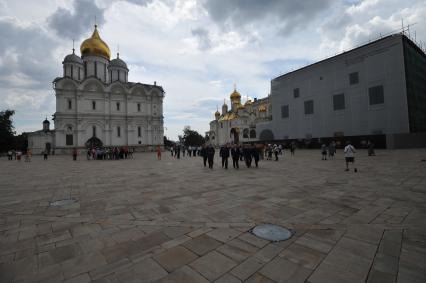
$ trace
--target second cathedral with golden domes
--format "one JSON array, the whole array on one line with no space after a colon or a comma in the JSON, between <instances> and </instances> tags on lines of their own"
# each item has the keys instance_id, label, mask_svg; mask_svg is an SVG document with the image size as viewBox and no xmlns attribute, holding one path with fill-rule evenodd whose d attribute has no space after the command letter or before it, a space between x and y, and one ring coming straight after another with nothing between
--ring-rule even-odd
<instances>
[{"instance_id":1,"label":"second cathedral with golden domes","mask_svg":"<svg viewBox=\"0 0 426 283\"><path fill-rule=\"evenodd\" d=\"M77 56L73 48L73 53L66 56L63 61L63 76L56 78L53 82L56 98L56 111L54 115L55 126L52 137L51 145L56 152L68 152L74 148L81 148L105 146L127 146L142 150L148 150L163 144L163 105L164 89L156 84L148 84L129 82L128 77L129 70L126 63L118 56L111 60L110 47L101 39L96 24L91 37L83 41L80 47L81 57ZM29 146L36 152L43 149L43 144L35 138L29 140Z\"/></svg>"},{"instance_id":2,"label":"second cathedral with golden domes","mask_svg":"<svg viewBox=\"0 0 426 283\"><path fill-rule=\"evenodd\" d=\"M241 95L234 87L234 91L230 95L230 100L231 104L229 109L225 101L222 107L222 112L216 111L214 120L210 122L210 130L206 134L213 145L217 146L229 143L244 143L258 141L259 139L259 135L256 128L257 124L271 120L270 111L269 97L253 100L255 101L247 100L243 105L241 102Z\"/></svg>"}]
</instances>

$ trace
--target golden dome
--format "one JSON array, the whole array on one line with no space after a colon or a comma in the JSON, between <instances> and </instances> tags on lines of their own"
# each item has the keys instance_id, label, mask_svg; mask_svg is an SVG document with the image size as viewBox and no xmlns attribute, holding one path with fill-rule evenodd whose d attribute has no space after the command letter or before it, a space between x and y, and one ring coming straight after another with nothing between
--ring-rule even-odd
<instances>
[{"instance_id":1,"label":"golden dome","mask_svg":"<svg viewBox=\"0 0 426 283\"><path fill-rule=\"evenodd\" d=\"M239 92L235 89L234 90L231 94L230 97L231 100L236 100L241 99L241 96Z\"/></svg>"},{"instance_id":2,"label":"golden dome","mask_svg":"<svg viewBox=\"0 0 426 283\"><path fill-rule=\"evenodd\" d=\"M111 55L110 50L107 44L100 38L99 33L97 29L97 25L95 25L95 29L91 37L83 41L83 42L80 47L81 55L83 56L87 55L91 55L103 57L109 60Z\"/></svg>"},{"instance_id":3,"label":"golden dome","mask_svg":"<svg viewBox=\"0 0 426 283\"><path fill-rule=\"evenodd\" d=\"M219 111L217 110L215 113L215 117L219 117L221 115Z\"/></svg>"},{"instance_id":4,"label":"golden dome","mask_svg":"<svg viewBox=\"0 0 426 283\"><path fill-rule=\"evenodd\" d=\"M245 109L245 106L241 104L240 103L237 107L237 109Z\"/></svg>"},{"instance_id":5,"label":"golden dome","mask_svg":"<svg viewBox=\"0 0 426 283\"><path fill-rule=\"evenodd\" d=\"M259 111L260 112L266 112L266 110L267 110L265 105L261 105L261 107L260 105L258 109Z\"/></svg>"}]
</instances>

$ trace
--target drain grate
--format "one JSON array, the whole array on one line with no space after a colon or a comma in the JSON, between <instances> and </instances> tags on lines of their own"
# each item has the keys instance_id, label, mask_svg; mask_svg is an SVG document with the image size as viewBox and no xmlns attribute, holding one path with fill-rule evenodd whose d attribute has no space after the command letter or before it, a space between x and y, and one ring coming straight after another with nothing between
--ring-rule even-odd
<instances>
[{"instance_id":1,"label":"drain grate","mask_svg":"<svg viewBox=\"0 0 426 283\"><path fill-rule=\"evenodd\" d=\"M292 234L293 234L291 230L285 228L277 225L269 224L264 224L254 227L251 231L251 233L260 238L271 241L283 241L288 239L291 238Z\"/></svg>"},{"instance_id":2,"label":"drain grate","mask_svg":"<svg viewBox=\"0 0 426 283\"><path fill-rule=\"evenodd\" d=\"M59 200L51 202L50 201L50 206L64 206L72 204L76 202L76 200L72 199L62 199L64 200Z\"/></svg>"}]
</instances>

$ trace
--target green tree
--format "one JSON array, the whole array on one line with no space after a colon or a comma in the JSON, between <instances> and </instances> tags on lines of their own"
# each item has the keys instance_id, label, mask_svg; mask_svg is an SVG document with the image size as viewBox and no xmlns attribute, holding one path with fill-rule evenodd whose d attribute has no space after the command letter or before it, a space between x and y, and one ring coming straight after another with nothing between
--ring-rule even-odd
<instances>
[{"instance_id":1,"label":"green tree","mask_svg":"<svg viewBox=\"0 0 426 283\"><path fill-rule=\"evenodd\" d=\"M15 111L11 110L7 110L3 111L0 111L0 152L5 152L13 148L14 146L14 137L15 133L11 117L14 115Z\"/></svg>"},{"instance_id":2,"label":"green tree","mask_svg":"<svg viewBox=\"0 0 426 283\"><path fill-rule=\"evenodd\" d=\"M196 131L195 130L191 130L190 126L185 126L183 131L183 135L182 140L185 146L200 146L205 143L205 138Z\"/></svg>"},{"instance_id":3,"label":"green tree","mask_svg":"<svg viewBox=\"0 0 426 283\"><path fill-rule=\"evenodd\" d=\"M164 136L164 146L166 147L170 147L174 146L175 143L167 138L168 137Z\"/></svg>"}]
</instances>

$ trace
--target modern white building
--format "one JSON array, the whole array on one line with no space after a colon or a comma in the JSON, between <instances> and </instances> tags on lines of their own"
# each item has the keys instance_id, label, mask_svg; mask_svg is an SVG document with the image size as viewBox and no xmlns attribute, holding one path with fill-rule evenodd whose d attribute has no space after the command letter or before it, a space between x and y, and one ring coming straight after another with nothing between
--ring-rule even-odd
<instances>
[{"instance_id":1,"label":"modern white building","mask_svg":"<svg viewBox=\"0 0 426 283\"><path fill-rule=\"evenodd\" d=\"M272 121L257 125L261 141L296 141L309 144L316 144L333 140L341 143L349 139L358 145L372 139L377 145L390 148L426 145L426 55L417 45L403 34L394 34L330 58L275 78L271 82Z\"/></svg>"},{"instance_id":2,"label":"modern white building","mask_svg":"<svg viewBox=\"0 0 426 283\"><path fill-rule=\"evenodd\" d=\"M231 106L228 110L228 105L224 102L221 113L217 110L215 113L215 119L210 122L210 130L206 134L210 143L216 146L231 143L245 143L258 141L257 124L260 122L269 121L270 119L271 108L269 102L269 97L253 100L255 101L247 100L243 105L241 102L241 94L235 89L230 95Z\"/></svg>"},{"instance_id":3,"label":"modern white building","mask_svg":"<svg viewBox=\"0 0 426 283\"><path fill-rule=\"evenodd\" d=\"M63 63L63 76L55 79L53 83L56 99L56 111L54 115L54 131L46 130L29 133L28 138L29 146L35 154L49 147L57 153L65 153L74 148L80 148L104 146L109 147L115 146L119 147L126 146L141 150L150 150L159 145L163 145L163 105L164 91L161 86L131 82L127 81L129 70L126 63L117 54L117 58L110 60L110 50L107 44L100 38L96 25L92 36L84 41L80 46L81 57L77 56L74 51L65 57Z\"/></svg>"}]
</instances>

